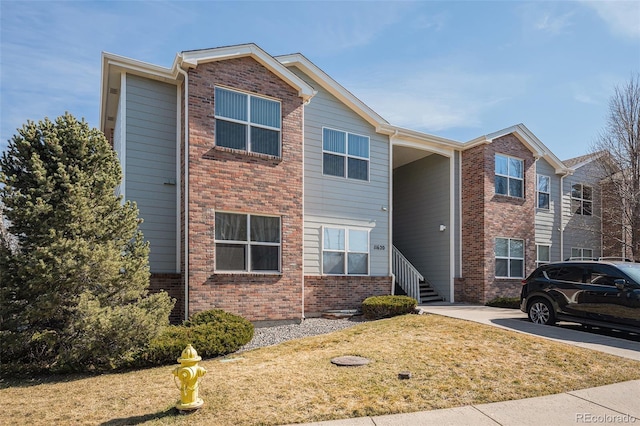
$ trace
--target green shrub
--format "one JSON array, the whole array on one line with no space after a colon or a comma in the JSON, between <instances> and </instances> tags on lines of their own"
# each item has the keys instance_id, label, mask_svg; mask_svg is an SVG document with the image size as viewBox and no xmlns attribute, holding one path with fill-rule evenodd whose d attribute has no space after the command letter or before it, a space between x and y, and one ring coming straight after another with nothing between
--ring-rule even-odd
<instances>
[{"instance_id":1,"label":"green shrub","mask_svg":"<svg viewBox=\"0 0 640 426\"><path fill-rule=\"evenodd\" d=\"M484 304L487 306L503 308L520 309L520 297L497 297Z\"/></svg>"},{"instance_id":2,"label":"green shrub","mask_svg":"<svg viewBox=\"0 0 640 426\"><path fill-rule=\"evenodd\" d=\"M160 335L151 341L150 345L142 359L144 363L152 365L175 363L181 354L183 349L190 343L202 358L210 358L225 355L236 351L246 344L253 338L254 330L253 324L242 317L220 310L210 310L194 314L191 318L179 326L167 326Z\"/></svg>"},{"instance_id":3,"label":"green shrub","mask_svg":"<svg viewBox=\"0 0 640 426\"><path fill-rule=\"evenodd\" d=\"M363 300L362 307L363 314L366 319L375 319L386 318L411 313L415 310L417 303L416 299L406 296L398 296L389 295L385 296L373 296Z\"/></svg>"}]
</instances>

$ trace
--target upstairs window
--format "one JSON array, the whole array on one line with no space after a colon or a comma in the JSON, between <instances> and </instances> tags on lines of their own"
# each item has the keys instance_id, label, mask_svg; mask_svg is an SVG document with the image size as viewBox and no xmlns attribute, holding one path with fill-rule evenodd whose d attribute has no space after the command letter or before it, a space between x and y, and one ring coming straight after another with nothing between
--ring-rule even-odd
<instances>
[{"instance_id":1,"label":"upstairs window","mask_svg":"<svg viewBox=\"0 0 640 426\"><path fill-rule=\"evenodd\" d=\"M508 196L522 198L524 197L524 164L523 160L507 156L496 154L495 159L495 193Z\"/></svg>"},{"instance_id":2,"label":"upstairs window","mask_svg":"<svg viewBox=\"0 0 640 426\"><path fill-rule=\"evenodd\" d=\"M495 271L496 277L509 278L524 278L524 240L519 239L501 238L495 238Z\"/></svg>"},{"instance_id":3,"label":"upstairs window","mask_svg":"<svg viewBox=\"0 0 640 426\"><path fill-rule=\"evenodd\" d=\"M581 184L572 184L571 200L571 204L572 212L579 215L591 216L593 209L593 192L592 187Z\"/></svg>"},{"instance_id":4,"label":"upstairs window","mask_svg":"<svg viewBox=\"0 0 640 426\"><path fill-rule=\"evenodd\" d=\"M215 212L215 258L217 271L240 272L276 272L280 271L281 243L281 222L279 217Z\"/></svg>"},{"instance_id":5,"label":"upstairs window","mask_svg":"<svg viewBox=\"0 0 640 426\"><path fill-rule=\"evenodd\" d=\"M537 257L536 262L537 266L544 264L550 263L550 246L548 245L537 245Z\"/></svg>"},{"instance_id":6,"label":"upstairs window","mask_svg":"<svg viewBox=\"0 0 640 426\"><path fill-rule=\"evenodd\" d=\"M550 180L549 176L539 175L537 177L537 207L541 209L550 209Z\"/></svg>"},{"instance_id":7,"label":"upstairs window","mask_svg":"<svg viewBox=\"0 0 640 426\"><path fill-rule=\"evenodd\" d=\"M369 272L369 231L357 229L343 228L323 227L323 273L335 275L367 275Z\"/></svg>"},{"instance_id":8,"label":"upstairs window","mask_svg":"<svg viewBox=\"0 0 640 426\"><path fill-rule=\"evenodd\" d=\"M277 101L244 93L216 87L215 94L216 144L218 146L281 157L280 141L281 137L281 104Z\"/></svg>"},{"instance_id":9,"label":"upstairs window","mask_svg":"<svg viewBox=\"0 0 640 426\"><path fill-rule=\"evenodd\" d=\"M369 177L369 138L365 136L350 133L333 129L323 128L323 174L332 176L343 177L352 179L368 181Z\"/></svg>"},{"instance_id":10,"label":"upstairs window","mask_svg":"<svg viewBox=\"0 0 640 426\"><path fill-rule=\"evenodd\" d=\"M592 249L584 248L577 248L573 247L572 249L571 247L571 259L574 260L593 260L593 251Z\"/></svg>"}]
</instances>

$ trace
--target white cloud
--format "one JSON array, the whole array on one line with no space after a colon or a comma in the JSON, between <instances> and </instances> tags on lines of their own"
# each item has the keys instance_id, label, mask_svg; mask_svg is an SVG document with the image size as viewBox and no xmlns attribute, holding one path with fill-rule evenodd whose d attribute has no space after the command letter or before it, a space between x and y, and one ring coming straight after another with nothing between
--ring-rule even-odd
<instances>
[{"instance_id":1,"label":"white cloud","mask_svg":"<svg viewBox=\"0 0 640 426\"><path fill-rule=\"evenodd\" d=\"M551 12L544 12L543 14L535 19L534 27L538 30L552 34L559 34L563 32L572 25L571 18L574 16L571 12L559 15Z\"/></svg>"},{"instance_id":2,"label":"white cloud","mask_svg":"<svg viewBox=\"0 0 640 426\"><path fill-rule=\"evenodd\" d=\"M595 10L598 14L607 24L613 33L625 37L636 39L640 39L640 2L634 1L587 1L582 3Z\"/></svg>"},{"instance_id":3,"label":"white cloud","mask_svg":"<svg viewBox=\"0 0 640 426\"><path fill-rule=\"evenodd\" d=\"M417 71L412 74L385 76L379 76L374 80L352 82L348 84L361 99L392 124L430 132L436 132L458 127L471 128L482 127L484 117L494 109L507 102L514 97L521 95L526 86L527 76L507 73L495 74L485 74L450 68L442 71ZM407 69L425 70L430 68L423 66L408 66Z\"/></svg>"}]
</instances>

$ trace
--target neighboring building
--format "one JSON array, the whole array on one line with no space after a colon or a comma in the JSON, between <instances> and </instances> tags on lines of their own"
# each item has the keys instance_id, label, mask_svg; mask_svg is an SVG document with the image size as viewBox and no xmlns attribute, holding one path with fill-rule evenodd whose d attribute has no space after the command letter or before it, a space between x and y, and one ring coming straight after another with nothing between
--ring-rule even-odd
<instances>
[{"instance_id":1,"label":"neighboring building","mask_svg":"<svg viewBox=\"0 0 640 426\"><path fill-rule=\"evenodd\" d=\"M101 126L118 153L124 174L119 190L126 199L136 201L142 218L141 230L151 243L150 264L153 290L165 289L179 301L172 317L176 321L204 309L219 308L245 316L252 321L295 321L332 309L356 309L367 296L394 293L394 282L417 299L427 286L442 300L482 303L498 295L513 296L519 292L520 280L540 262L557 260L575 248L583 255L600 253L600 246L577 229L581 226L593 226L588 215L592 184L581 172L585 165L578 164L575 170L560 161L522 124L464 143L391 125L301 54L272 57L254 44L180 52L169 69L110 54L103 54ZM581 217L575 217L579 201Z\"/></svg>"}]
</instances>

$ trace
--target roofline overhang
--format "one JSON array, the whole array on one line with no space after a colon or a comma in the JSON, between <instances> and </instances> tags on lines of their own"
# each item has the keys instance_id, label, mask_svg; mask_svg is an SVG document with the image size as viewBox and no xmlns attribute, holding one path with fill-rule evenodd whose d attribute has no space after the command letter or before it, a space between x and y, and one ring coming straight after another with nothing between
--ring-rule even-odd
<instances>
[{"instance_id":1,"label":"roofline overhang","mask_svg":"<svg viewBox=\"0 0 640 426\"><path fill-rule=\"evenodd\" d=\"M512 133L517 138L531 151L535 159L543 158L553 167L556 174L566 175L573 174L574 169L568 167L532 133L524 124L521 123L516 125L476 138L462 144L464 150L483 144L487 144L491 143L495 140Z\"/></svg>"},{"instance_id":2,"label":"roofline overhang","mask_svg":"<svg viewBox=\"0 0 640 426\"><path fill-rule=\"evenodd\" d=\"M298 96L302 98L304 102L308 102L317 92L307 83L292 72L283 64L253 43L200 50L184 51L178 54L174 60L173 69L180 67L184 69L190 68L194 68L200 64L238 58L251 57L298 91Z\"/></svg>"},{"instance_id":3,"label":"roofline overhang","mask_svg":"<svg viewBox=\"0 0 640 426\"><path fill-rule=\"evenodd\" d=\"M274 58L286 67L295 66L310 77L324 89L343 103L367 122L374 127L377 133L389 135L394 133L387 129L388 122L364 103L300 53L277 56Z\"/></svg>"}]
</instances>

